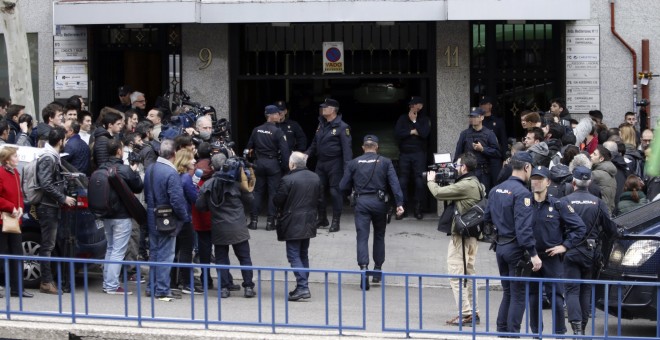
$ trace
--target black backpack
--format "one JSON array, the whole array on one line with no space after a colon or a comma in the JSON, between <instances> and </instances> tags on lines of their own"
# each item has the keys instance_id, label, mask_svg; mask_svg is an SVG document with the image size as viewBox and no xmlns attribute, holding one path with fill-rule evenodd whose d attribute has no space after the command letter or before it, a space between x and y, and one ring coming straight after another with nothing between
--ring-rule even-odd
<instances>
[{"instance_id":1,"label":"black backpack","mask_svg":"<svg viewBox=\"0 0 660 340\"><path fill-rule=\"evenodd\" d=\"M115 213L115 206L113 203L118 202L118 198L114 190L111 186L109 179L116 176L117 167L101 167L93 172L89 180L88 193L88 209L98 218L103 218L111 216Z\"/></svg>"}]
</instances>

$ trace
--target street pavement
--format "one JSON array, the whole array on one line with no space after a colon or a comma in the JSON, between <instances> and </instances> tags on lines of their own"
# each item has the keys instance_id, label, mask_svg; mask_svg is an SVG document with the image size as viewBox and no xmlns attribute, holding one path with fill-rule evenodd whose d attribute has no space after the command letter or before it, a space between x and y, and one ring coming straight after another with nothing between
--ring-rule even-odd
<instances>
[{"instance_id":1,"label":"street pavement","mask_svg":"<svg viewBox=\"0 0 660 340\"><path fill-rule=\"evenodd\" d=\"M322 228L310 245L310 266L314 269L356 271L352 273L310 273L311 299L301 302L287 302L287 292L295 288L295 279L290 271L286 280L282 271L256 270L254 279L259 296L252 299L243 298L242 292L232 292L231 298L219 299L216 288L209 290L207 304L204 303L204 295L184 295L183 299L166 302L144 297L144 283L140 288L143 294L138 294L136 283L127 286L135 294L128 296L108 295L102 292L102 273L89 273L87 282L89 293L86 300L83 292L85 281L79 274L76 286L75 307L77 314L118 316L117 321L78 317L74 326L71 317L60 318L11 315L12 321L0 321L0 338L68 338L68 334L106 339L133 338L164 339L186 337L213 338L325 338L338 336L337 326L362 328L366 330L345 330L343 338L405 338L405 333L381 332L385 329L412 330L416 338L471 338L472 327L445 326L445 321L459 314L446 278L422 278L421 285L419 275L409 276L406 291L406 277L395 273L428 274L446 274L447 236L436 230L437 217L428 215L420 221L410 217L387 225L386 244L386 261L382 270L393 274L385 277L384 284L372 285L371 291L363 292L360 288L356 261L355 232L352 213L347 212L342 217L341 230L333 234ZM265 223L260 223L259 230L251 231L250 243L253 265L257 267L289 267L283 242L277 242L275 231L264 231ZM478 299L481 321L476 332L493 331L501 294L499 281L495 279L486 287L484 280L478 281ZM11 310L54 312L59 310L59 297L35 293L35 298L19 300L14 298L9 299ZM487 243L480 243L476 264L477 275L498 277L497 265L494 254ZM655 333L654 323L645 321L624 321L623 334L652 337ZM63 294L61 307L65 314L71 312L72 298L70 294ZM210 331L204 331L204 320L219 320L227 324L221 326L209 324ZM603 334L603 314L598 310L597 334ZM616 334L616 319L610 318L608 333ZM168 323L164 319L195 322L194 324ZM137 328L138 321L128 319L143 315L142 328ZM235 282L240 283L240 270L232 270ZM465 333L456 335L437 333L449 331ZM548 311L544 311L546 322L552 320ZM331 328L327 330L312 328L326 325ZM264 326L249 326L244 323L260 323ZM231 254L232 264L239 264ZM431 333L414 333L420 329ZM153 318L163 320L156 323ZM272 333L274 323L276 334Z\"/></svg>"}]
</instances>

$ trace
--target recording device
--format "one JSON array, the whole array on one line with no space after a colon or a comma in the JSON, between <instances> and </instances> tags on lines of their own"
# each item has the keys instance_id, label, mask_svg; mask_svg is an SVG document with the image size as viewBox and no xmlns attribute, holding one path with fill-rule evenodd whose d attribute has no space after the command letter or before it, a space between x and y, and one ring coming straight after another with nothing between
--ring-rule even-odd
<instances>
[{"instance_id":1,"label":"recording device","mask_svg":"<svg viewBox=\"0 0 660 340\"><path fill-rule=\"evenodd\" d=\"M246 177L250 177L250 173L249 168L254 165L250 163L244 159L240 157L232 156L227 159L221 168L216 175L221 181L232 182L237 182L241 181L241 174L240 172L242 168L246 176Z\"/></svg>"},{"instance_id":2,"label":"recording device","mask_svg":"<svg viewBox=\"0 0 660 340\"><path fill-rule=\"evenodd\" d=\"M428 166L427 169L430 171L435 171L436 173L434 181L441 186L449 185L454 183L457 175L457 172L451 158L451 153L434 153L434 164ZM429 172L423 172L422 177L426 178Z\"/></svg>"},{"instance_id":3,"label":"recording device","mask_svg":"<svg viewBox=\"0 0 660 340\"><path fill-rule=\"evenodd\" d=\"M78 198L77 197L79 193L79 189L85 188L84 184L82 183L82 179L86 179L86 175L84 173L74 172L63 172L62 174L66 182L66 195L74 198Z\"/></svg>"}]
</instances>

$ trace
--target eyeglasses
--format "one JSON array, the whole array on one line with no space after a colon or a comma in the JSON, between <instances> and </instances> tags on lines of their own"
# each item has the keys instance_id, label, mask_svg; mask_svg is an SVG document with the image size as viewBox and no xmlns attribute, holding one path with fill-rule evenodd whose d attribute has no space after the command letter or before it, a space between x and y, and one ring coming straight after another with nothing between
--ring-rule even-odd
<instances>
[{"instance_id":1,"label":"eyeglasses","mask_svg":"<svg viewBox=\"0 0 660 340\"><path fill-rule=\"evenodd\" d=\"M455 163L454 166L456 169L460 169L464 164L459 163Z\"/></svg>"},{"instance_id":2,"label":"eyeglasses","mask_svg":"<svg viewBox=\"0 0 660 340\"><path fill-rule=\"evenodd\" d=\"M652 142L652 139L642 139L642 142L648 143Z\"/></svg>"}]
</instances>

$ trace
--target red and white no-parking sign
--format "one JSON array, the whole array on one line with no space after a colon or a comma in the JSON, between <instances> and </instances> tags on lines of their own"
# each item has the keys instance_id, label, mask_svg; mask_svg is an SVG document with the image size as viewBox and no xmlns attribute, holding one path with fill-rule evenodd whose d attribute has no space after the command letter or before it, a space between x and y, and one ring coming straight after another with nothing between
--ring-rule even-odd
<instances>
[{"instance_id":1,"label":"red and white no-parking sign","mask_svg":"<svg viewBox=\"0 0 660 340\"><path fill-rule=\"evenodd\" d=\"M323 42L323 73L344 73L344 55L343 42Z\"/></svg>"}]
</instances>

